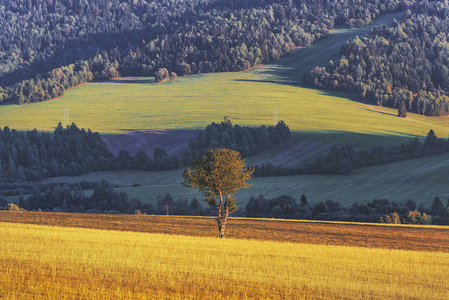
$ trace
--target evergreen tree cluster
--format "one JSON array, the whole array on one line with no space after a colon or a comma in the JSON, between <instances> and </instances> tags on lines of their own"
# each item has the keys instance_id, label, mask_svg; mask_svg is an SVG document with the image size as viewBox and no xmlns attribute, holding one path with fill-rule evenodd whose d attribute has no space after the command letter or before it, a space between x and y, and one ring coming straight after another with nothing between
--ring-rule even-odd
<instances>
[{"instance_id":1,"label":"evergreen tree cluster","mask_svg":"<svg viewBox=\"0 0 449 300\"><path fill-rule=\"evenodd\" d=\"M281 144L286 142L291 138L291 134L289 128L284 121L279 121L276 126L265 126L263 125L258 128L253 128L246 126L232 125L231 120L226 116L223 122L219 123L214 122L207 126L205 130L200 132L197 137L190 140L189 144L184 153L184 160L190 162L204 154L209 149L224 148L240 152L241 156L245 157L256 154L263 151L271 149Z\"/></svg>"},{"instance_id":2,"label":"evergreen tree cluster","mask_svg":"<svg viewBox=\"0 0 449 300\"><path fill-rule=\"evenodd\" d=\"M88 81L112 78L119 76L153 76L157 70L166 68L172 74L185 75L211 72L240 71L270 60L275 60L290 52L297 46L306 46L318 39L323 38L334 25L349 23L352 27L364 26L381 13L402 9L404 0L368 0L364 1L348 0L335 1L327 0L284 0L280 1L264 0L194 0L181 2L173 0L162 1L144 0L10 0L4 2L0 8L0 103L14 103L23 104L42 101L61 96L66 89Z\"/></svg>"},{"instance_id":3,"label":"evergreen tree cluster","mask_svg":"<svg viewBox=\"0 0 449 300\"><path fill-rule=\"evenodd\" d=\"M265 177L270 176L285 176L307 174L349 174L355 170L360 168L385 164L412 159L441 154L449 152L449 140L439 139L435 134L433 130L430 130L424 142L420 142L417 137L407 144L402 143L400 146L392 146L388 147L380 146L367 149L355 149L349 145L339 147L335 145L331 148L331 153L324 157L319 159L314 163L307 164L303 167L294 168L274 165L270 163L266 163L255 167L255 176Z\"/></svg>"},{"instance_id":4,"label":"evergreen tree cluster","mask_svg":"<svg viewBox=\"0 0 449 300\"><path fill-rule=\"evenodd\" d=\"M53 134L34 130L26 132L21 132L5 127L0 130L0 178L1 182L15 182L38 181L44 178L69 175L79 175L94 171L103 170L112 168L111 162L113 158L112 154L102 140L98 133L93 133L89 130L79 129L73 124L65 129L59 124Z\"/></svg>"},{"instance_id":5,"label":"evergreen tree cluster","mask_svg":"<svg viewBox=\"0 0 449 300\"><path fill-rule=\"evenodd\" d=\"M50 189L60 185L60 183L36 183L30 182L18 183L20 182L10 183L2 182L0 185L0 195L4 197L14 196L18 196L22 197L27 194L43 193ZM76 183L65 183L71 191L80 190L86 190L93 189L95 185L95 182L84 180L82 182Z\"/></svg>"},{"instance_id":6,"label":"evergreen tree cluster","mask_svg":"<svg viewBox=\"0 0 449 300\"><path fill-rule=\"evenodd\" d=\"M446 1L416 2L412 10L407 12L402 21L395 21L390 25L374 28L369 35L348 41L341 49L342 56L339 61L335 63L331 61L326 67L316 67L304 75L304 81L308 84L316 87L355 92L359 94L361 100L382 106L395 107L399 109L399 116L405 117L407 111L430 116L444 116L449 114L449 6Z\"/></svg>"}]
</instances>

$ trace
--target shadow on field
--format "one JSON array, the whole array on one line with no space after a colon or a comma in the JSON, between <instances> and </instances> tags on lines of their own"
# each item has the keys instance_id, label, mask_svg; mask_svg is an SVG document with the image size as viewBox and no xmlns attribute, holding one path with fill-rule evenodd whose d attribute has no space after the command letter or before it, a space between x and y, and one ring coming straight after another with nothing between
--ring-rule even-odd
<instances>
[{"instance_id":1,"label":"shadow on field","mask_svg":"<svg viewBox=\"0 0 449 300\"><path fill-rule=\"evenodd\" d=\"M406 134L392 130L385 133L378 133L374 134L366 133L353 132L333 130L323 130L321 131L293 131L294 135L297 135L297 138L301 140L320 140L324 142L333 142L339 144L349 144L355 147L362 147L383 146L398 145L409 142L416 137L421 138L425 136L418 136L410 134Z\"/></svg>"},{"instance_id":2,"label":"shadow on field","mask_svg":"<svg viewBox=\"0 0 449 300\"><path fill-rule=\"evenodd\" d=\"M146 78L136 78L132 77L128 78L124 77L125 78L118 78L105 81L93 81L93 83L108 84L119 84L123 83L130 84L144 84L155 83L155 81L154 79Z\"/></svg>"}]
</instances>

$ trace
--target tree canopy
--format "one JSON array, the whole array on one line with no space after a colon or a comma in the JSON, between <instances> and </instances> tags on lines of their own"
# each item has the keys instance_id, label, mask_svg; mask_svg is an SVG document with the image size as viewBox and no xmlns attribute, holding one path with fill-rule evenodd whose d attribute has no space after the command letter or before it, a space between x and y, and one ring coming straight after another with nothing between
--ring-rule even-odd
<instances>
[{"instance_id":1,"label":"tree canopy","mask_svg":"<svg viewBox=\"0 0 449 300\"><path fill-rule=\"evenodd\" d=\"M219 148L214 150L208 150L204 156L194 161L188 169L184 170L183 175L185 185L201 192L204 194L206 202L217 209L217 220L220 239L224 237L226 223L228 215L238 209L234 196L238 189L250 187L246 181L250 179L254 170L251 168L246 168L243 160L238 152L232 150Z\"/></svg>"}]
</instances>

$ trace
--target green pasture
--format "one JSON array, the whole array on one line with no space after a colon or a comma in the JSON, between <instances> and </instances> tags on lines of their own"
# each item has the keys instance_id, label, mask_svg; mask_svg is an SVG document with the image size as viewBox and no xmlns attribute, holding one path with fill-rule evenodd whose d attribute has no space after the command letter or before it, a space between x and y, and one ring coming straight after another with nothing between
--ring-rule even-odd
<instances>
[{"instance_id":1,"label":"green pasture","mask_svg":"<svg viewBox=\"0 0 449 300\"><path fill-rule=\"evenodd\" d=\"M351 205L355 202L364 203L377 199L387 199L391 201L404 202L410 199L429 206L435 196L440 196L443 201L449 198L448 181L447 175L449 171L449 154L430 157L362 169L358 170L350 175L343 175L321 176L317 175L256 178L251 179L252 186L237 193L236 197L238 205L244 207L251 196L258 197L261 193L267 198L288 194L298 200L303 193L307 196L309 203L314 204L328 200L338 201L345 206ZM181 170L155 172L133 171L110 171L93 173L81 176L51 179L50 182L78 182L84 179L94 181L104 179L121 186L115 190L127 192L130 198L138 198L142 201L156 203L157 197L169 193L176 199L182 197L189 199L195 198L202 199L201 194L182 185ZM140 186L132 187L137 182Z\"/></svg>"}]
</instances>

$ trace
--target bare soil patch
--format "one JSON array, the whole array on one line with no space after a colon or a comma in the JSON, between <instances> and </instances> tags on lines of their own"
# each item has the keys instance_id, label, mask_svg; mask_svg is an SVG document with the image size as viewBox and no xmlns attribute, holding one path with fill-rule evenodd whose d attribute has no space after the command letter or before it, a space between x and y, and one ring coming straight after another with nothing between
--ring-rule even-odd
<instances>
[{"instance_id":1,"label":"bare soil patch","mask_svg":"<svg viewBox=\"0 0 449 300\"><path fill-rule=\"evenodd\" d=\"M155 149L160 148L165 149L169 155L174 156L180 155L188 144L190 140L198 135L199 130L148 130L146 131L139 131L118 135L102 136L103 140L115 156L117 156L120 150L126 150L132 155L134 155L141 150L144 150L148 156L152 156Z\"/></svg>"}]
</instances>

